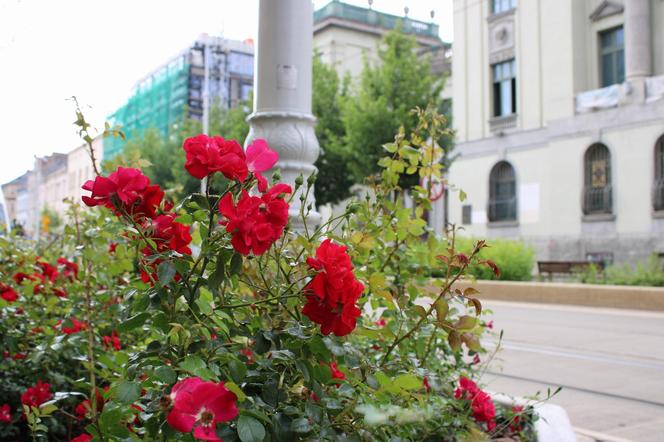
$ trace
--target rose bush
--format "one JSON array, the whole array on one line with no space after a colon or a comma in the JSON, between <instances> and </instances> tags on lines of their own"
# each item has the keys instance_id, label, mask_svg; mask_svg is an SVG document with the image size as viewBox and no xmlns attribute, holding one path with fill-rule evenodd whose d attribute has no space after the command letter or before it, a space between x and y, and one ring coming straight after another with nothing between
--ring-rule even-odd
<instances>
[{"instance_id":1,"label":"rose bush","mask_svg":"<svg viewBox=\"0 0 664 442\"><path fill-rule=\"evenodd\" d=\"M307 215L313 208L304 205L316 179L301 177L291 186L261 175L276 164L278 155L259 139L243 151L236 141L200 135L184 141L187 172L206 181L205 190L174 203L138 169L122 168L85 183L84 206L72 204L63 232L36 244L13 238L0 238L0 341L5 353L0 365L0 437L4 440L240 440L244 442L307 440L452 440L484 436L530 438L533 408L507 409L499 406L473 381L486 354L479 343L486 327L476 289L456 290L454 283L474 265L497 270L496 265L477 256L486 244L480 240L467 255L456 251L454 230L438 236L429 232L424 216L431 207L426 188L412 188L413 207L404 207L400 175L440 176L437 147L424 140L440 138L442 122L436 112L419 110L419 125L412 134L399 133L380 162L384 172L370 184L371 194L350 204L343 213L319 225L311 225ZM409 247L424 241L445 251L433 261L410 265ZM432 280L422 266L444 268L446 277Z\"/></svg>"}]
</instances>

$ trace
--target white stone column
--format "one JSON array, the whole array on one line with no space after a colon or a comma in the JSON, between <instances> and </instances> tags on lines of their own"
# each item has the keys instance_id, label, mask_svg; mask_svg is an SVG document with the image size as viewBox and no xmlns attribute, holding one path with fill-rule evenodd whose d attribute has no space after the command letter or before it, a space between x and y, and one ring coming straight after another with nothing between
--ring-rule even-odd
<instances>
[{"instance_id":1,"label":"white stone column","mask_svg":"<svg viewBox=\"0 0 664 442\"><path fill-rule=\"evenodd\" d=\"M631 102L641 102L645 100L645 79L652 74L652 44L650 0L625 0L624 9L625 53L625 68L626 80L630 86Z\"/></svg>"},{"instance_id":2,"label":"white stone column","mask_svg":"<svg viewBox=\"0 0 664 442\"><path fill-rule=\"evenodd\" d=\"M297 176L303 173L306 187L306 178L317 171L314 164L319 154L319 145L314 131L315 119L311 112L312 102L313 4L310 0L259 0L259 25L254 82L254 111L248 118L250 129L245 145L257 138L266 139L271 148L279 152L279 161L275 167L281 170L282 181L293 185ZM311 204L313 208L309 215L307 223L316 224L320 221L320 216L316 211L312 190L304 206ZM298 218L300 209L300 202L298 194L292 201L290 212L291 217Z\"/></svg>"}]
</instances>

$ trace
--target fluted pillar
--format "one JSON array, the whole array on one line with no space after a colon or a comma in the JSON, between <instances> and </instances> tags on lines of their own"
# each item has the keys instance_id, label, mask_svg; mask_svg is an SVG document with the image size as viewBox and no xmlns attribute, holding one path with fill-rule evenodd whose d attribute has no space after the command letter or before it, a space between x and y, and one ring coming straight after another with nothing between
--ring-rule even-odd
<instances>
[{"instance_id":1,"label":"fluted pillar","mask_svg":"<svg viewBox=\"0 0 664 442\"><path fill-rule=\"evenodd\" d=\"M624 7L625 55L625 70L626 80L630 87L631 102L642 102L645 98L645 79L652 74L652 48L651 13L650 0L625 0Z\"/></svg>"},{"instance_id":2,"label":"fluted pillar","mask_svg":"<svg viewBox=\"0 0 664 442\"><path fill-rule=\"evenodd\" d=\"M259 0L259 24L254 83L254 111L248 118L250 129L245 145L257 138L266 139L271 148L279 152L279 161L275 167L281 170L283 181L293 185L298 175L303 174L305 179L317 171L314 164L319 154L319 145L314 131L315 119L311 112L312 104L313 4L310 0ZM313 224L319 223L320 217L316 210L312 191L304 205L312 204L313 209L307 221ZM300 209L299 194L292 201L290 212L292 217L298 217Z\"/></svg>"}]
</instances>

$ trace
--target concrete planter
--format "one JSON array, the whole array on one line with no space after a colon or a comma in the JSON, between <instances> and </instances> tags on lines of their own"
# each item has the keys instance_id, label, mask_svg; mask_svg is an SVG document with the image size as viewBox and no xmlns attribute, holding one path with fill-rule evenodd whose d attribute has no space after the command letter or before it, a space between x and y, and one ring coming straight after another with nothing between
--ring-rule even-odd
<instances>
[{"instance_id":1,"label":"concrete planter","mask_svg":"<svg viewBox=\"0 0 664 442\"><path fill-rule=\"evenodd\" d=\"M541 403L534 406L535 412L538 414L539 418L535 424L535 430L538 442L576 442L577 440L574 430L567 414L562 407L548 403ZM517 405L525 406L533 402L522 398L514 398L501 394L490 393L494 402L500 405L509 407Z\"/></svg>"}]
</instances>

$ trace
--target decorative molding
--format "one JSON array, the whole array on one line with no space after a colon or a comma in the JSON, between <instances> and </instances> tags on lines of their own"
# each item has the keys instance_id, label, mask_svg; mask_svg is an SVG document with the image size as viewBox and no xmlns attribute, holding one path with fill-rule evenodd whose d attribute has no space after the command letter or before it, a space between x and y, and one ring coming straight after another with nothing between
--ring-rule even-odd
<instances>
[{"instance_id":1,"label":"decorative molding","mask_svg":"<svg viewBox=\"0 0 664 442\"><path fill-rule=\"evenodd\" d=\"M623 13L624 11L624 7L622 4L612 1L608 0L604 0L589 16L590 20L595 22L610 16Z\"/></svg>"},{"instance_id":2,"label":"decorative molding","mask_svg":"<svg viewBox=\"0 0 664 442\"><path fill-rule=\"evenodd\" d=\"M515 128L517 125L517 114L513 114L505 116L494 117L489 120L490 131L495 133L497 132L501 132L505 130Z\"/></svg>"},{"instance_id":3,"label":"decorative molding","mask_svg":"<svg viewBox=\"0 0 664 442\"><path fill-rule=\"evenodd\" d=\"M499 18L489 22L489 61L492 64L514 58L515 50L515 30L514 15L513 12L508 14L501 14Z\"/></svg>"},{"instance_id":4,"label":"decorative molding","mask_svg":"<svg viewBox=\"0 0 664 442\"><path fill-rule=\"evenodd\" d=\"M613 222L616 218L615 214L609 213L605 213L601 214L587 214L582 216L582 222L586 223L589 222L593 223L596 222Z\"/></svg>"}]
</instances>

